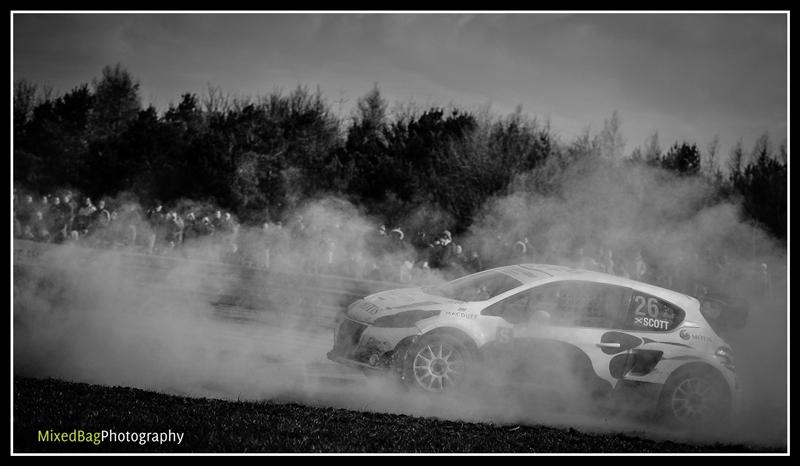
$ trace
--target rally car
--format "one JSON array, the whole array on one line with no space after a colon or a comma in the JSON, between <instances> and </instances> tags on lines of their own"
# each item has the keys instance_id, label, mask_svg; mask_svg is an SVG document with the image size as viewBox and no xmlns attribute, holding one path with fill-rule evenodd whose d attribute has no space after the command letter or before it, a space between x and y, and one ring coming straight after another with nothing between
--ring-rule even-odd
<instances>
[{"instance_id":1,"label":"rally car","mask_svg":"<svg viewBox=\"0 0 800 466\"><path fill-rule=\"evenodd\" d=\"M732 350L703 317L700 301L693 297L648 284L603 273L553 265L525 264L501 267L469 275L442 285L379 292L354 302L339 316L334 333L334 345L327 358L369 371L391 371L407 384L423 391L439 393L455 390L478 379L513 384L522 384L559 391L579 388L582 395L627 400L646 398L665 420L688 426L720 421L730 416L739 396Z\"/></svg>"}]
</instances>

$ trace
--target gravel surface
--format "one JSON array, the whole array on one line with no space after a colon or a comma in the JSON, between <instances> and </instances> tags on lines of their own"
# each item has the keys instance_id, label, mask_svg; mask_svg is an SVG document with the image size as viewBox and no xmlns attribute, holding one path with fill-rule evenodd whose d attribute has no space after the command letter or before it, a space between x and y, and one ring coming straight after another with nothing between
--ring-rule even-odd
<instances>
[{"instance_id":1,"label":"gravel surface","mask_svg":"<svg viewBox=\"0 0 800 466\"><path fill-rule=\"evenodd\" d=\"M138 389L16 377L14 381L14 452L88 452L180 452L357 453L397 453L404 452L437 453L710 453L780 452L756 446L715 444L703 445L651 440L627 435L586 433L577 430L539 426L521 426L460 422L393 414L367 413L333 408L313 407L290 403L260 402L240 402L172 396ZM39 442L36 436L50 430L57 432L100 432L107 429L118 433L179 432L184 434L182 443L140 443L103 441L99 443Z\"/></svg>"}]
</instances>

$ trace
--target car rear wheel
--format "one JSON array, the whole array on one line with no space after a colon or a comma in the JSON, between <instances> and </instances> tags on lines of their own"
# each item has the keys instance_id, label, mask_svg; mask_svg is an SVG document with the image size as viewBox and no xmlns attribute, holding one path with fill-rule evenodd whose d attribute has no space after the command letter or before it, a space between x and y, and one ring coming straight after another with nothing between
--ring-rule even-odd
<instances>
[{"instance_id":1,"label":"car rear wheel","mask_svg":"<svg viewBox=\"0 0 800 466\"><path fill-rule=\"evenodd\" d=\"M719 425L729 418L731 407L731 400L728 388L722 377L707 371L692 370L680 375L673 380L669 381L661 397L661 412L667 422L671 424L687 428L698 428Z\"/></svg>"},{"instance_id":2,"label":"car rear wheel","mask_svg":"<svg viewBox=\"0 0 800 466\"><path fill-rule=\"evenodd\" d=\"M471 354L466 346L455 337L446 334L425 335L409 348L404 363L404 380L413 387L432 393L441 393L450 391L462 385L466 379L472 360Z\"/></svg>"}]
</instances>

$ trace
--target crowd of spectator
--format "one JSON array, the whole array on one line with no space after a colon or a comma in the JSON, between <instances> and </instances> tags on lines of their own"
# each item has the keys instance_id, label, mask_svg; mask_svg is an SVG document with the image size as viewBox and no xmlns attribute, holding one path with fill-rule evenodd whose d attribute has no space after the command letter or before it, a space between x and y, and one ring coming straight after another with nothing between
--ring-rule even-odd
<instances>
[{"instance_id":1,"label":"crowd of spectator","mask_svg":"<svg viewBox=\"0 0 800 466\"><path fill-rule=\"evenodd\" d=\"M144 213L136 203L122 203L116 206L109 206L104 198L95 203L91 197L85 196L78 201L70 190L60 193L48 194L36 198L30 194L18 196L15 192L13 206L14 237L38 242L59 243L79 242L87 246L123 248L145 253L163 253L178 249L186 241L203 237L213 237L216 243L233 244L239 226L230 213L219 210L206 212L168 210L158 201Z\"/></svg>"},{"instance_id":2,"label":"crowd of spectator","mask_svg":"<svg viewBox=\"0 0 800 466\"><path fill-rule=\"evenodd\" d=\"M700 296L745 272L766 292L773 286L767 263L759 263L757 271L743 271L731 266L725 254L677 252L670 260L657 260L641 248L616 249L597 243L582 244L564 251L532 244L527 237L519 238L498 236L486 246L468 248L456 241L448 230L433 234L422 228L408 234L402 227L390 228L380 224L367 234L366 243L348 242L348 232L340 222L322 226L307 222L301 214L290 218L285 227L282 222L264 222L259 228L242 228L230 212L212 208L183 207L168 209L158 201L145 211L135 203L111 203L102 198L96 202L88 196L79 198L68 191L35 197L31 194L14 194L13 207L14 237L28 240L55 243L78 243L93 247L112 248L151 254L185 254L191 244L211 244L215 260L239 262L244 265L282 271L332 274L384 281L412 282L434 270L455 276L513 263L548 263L566 265L617 275Z\"/></svg>"}]
</instances>

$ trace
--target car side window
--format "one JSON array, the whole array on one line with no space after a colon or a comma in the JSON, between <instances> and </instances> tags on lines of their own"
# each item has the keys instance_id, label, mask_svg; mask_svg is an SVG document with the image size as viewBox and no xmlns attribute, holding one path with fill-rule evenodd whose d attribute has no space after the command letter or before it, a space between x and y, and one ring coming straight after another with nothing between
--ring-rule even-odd
<instances>
[{"instance_id":1,"label":"car side window","mask_svg":"<svg viewBox=\"0 0 800 466\"><path fill-rule=\"evenodd\" d=\"M559 294L562 287L560 283L550 283L521 292L484 309L482 315L498 316L513 324L522 324L538 318L544 321L549 321L552 315L557 314Z\"/></svg>"},{"instance_id":2,"label":"car side window","mask_svg":"<svg viewBox=\"0 0 800 466\"><path fill-rule=\"evenodd\" d=\"M675 329L684 320L685 312L680 308L673 304L649 294L633 290L626 318L623 324L623 328L630 330L655 331L669 331Z\"/></svg>"},{"instance_id":3,"label":"car side window","mask_svg":"<svg viewBox=\"0 0 800 466\"><path fill-rule=\"evenodd\" d=\"M618 327L619 318L624 314L625 310L624 302L628 293L626 289L619 286L603 284L588 284L585 286L586 298L586 303L581 314L581 325L589 327L610 328Z\"/></svg>"},{"instance_id":4,"label":"car side window","mask_svg":"<svg viewBox=\"0 0 800 466\"><path fill-rule=\"evenodd\" d=\"M498 316L513 324L518 324L526 322L529 316L529 305L530 291L528 290L516 294L492 305L485 309L481 314L491 316Z\"/></svg>"},{"instance_id":5,"label":"car side window","mask_svg":"<svg viewBox=\"0 0 800 466\"><path fill-rule=\"evenodd\" d=\"M564 295L563 285L560 283L552 283L533 288L529 291L530 293L529 308L530 318L535 321L552 323L562 313L559 307Z\"/></svg>"},{"instance_id":6,"label":"car side window","mask_svg":"<svg viewBox=\"0 0 800 466\"><path fill-rule=\"evenodd\" d=\"M552 315L554 324L568 326L603 328L616 328L621 316L625 311L625 306L628 290L620 286L597 283L576 281L562 282L562 286L558 293L556 313Z\"/></svg>"},{"instance_id":7,"label":"car side window","mask_svg":"<svg viewBox=\"0 0 800 466\"><path fill-rule=\"evenodd\" d=\"M513 324L520 324L530 322L546 323L551 325L604 328L617 328L622 317L625 313L630 291L623 287L590 282L572 281L564 281L547 284L530 289L503 300L485 309L481 314L499 316Z\"/></svg>"}]
</instances>

